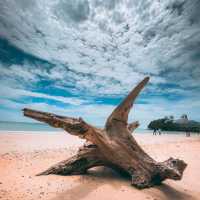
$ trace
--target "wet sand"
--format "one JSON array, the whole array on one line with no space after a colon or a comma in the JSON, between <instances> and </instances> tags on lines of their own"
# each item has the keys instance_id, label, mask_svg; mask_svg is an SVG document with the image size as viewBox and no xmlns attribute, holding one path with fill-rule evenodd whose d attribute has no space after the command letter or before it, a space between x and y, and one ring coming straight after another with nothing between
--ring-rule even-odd
<instances>
[{"instance_id":1,"label":"wet sand","mask_svg":"<svg viewBox=\"0 0 200 200\"><path fill-rule=\"evenodd\" d=\"M145 199L152 200L195 200L200 199L200 136L192 136L188 138L183 135L168 135L154 136L147 134L135 134L135 137L145 150L156 160L161 161L168 159L170 156L179 158L184 160L188 165L184 173L183 179L180 181L167 180L162 185L147 189L139 190L130 185L130 180L121 176L109 169L102 167L91 169L87 175L77 176L58 176L54 175L44 176L36 176L34 175L44 170L53 164L67 158L76 153L78 147L82 145L84 141L75 137L61 132L43 133L28 133L6 132L0 134L0 199L5 200L34 200L38 199L51 200L78 200L82 199L86 200L120 200L124 199L129 200L141 200Z\"/></svg>"}]
</instances>

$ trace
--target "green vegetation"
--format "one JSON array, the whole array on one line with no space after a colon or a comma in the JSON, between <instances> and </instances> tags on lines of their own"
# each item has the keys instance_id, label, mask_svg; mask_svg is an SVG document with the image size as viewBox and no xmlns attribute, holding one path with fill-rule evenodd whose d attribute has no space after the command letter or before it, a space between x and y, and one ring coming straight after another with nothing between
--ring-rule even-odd
<instances>
[{"instance_id":1,"label":"green vegetation","mask_svg":"<svg viewBox=\"0 0 200 200\"><path fill-rule=\"evenodd\" d=\"M173 116L161 118L161 119L154 120L149 123L148 128L153 130L154 129L160 129L164 131L182 131L187 132L185 131L191 132L195 132L200 133L200 122L197 122L192 120L188 120L187 115L182 115L180 119L176 120L175 121Z\"/></svg>"}]
</instances>

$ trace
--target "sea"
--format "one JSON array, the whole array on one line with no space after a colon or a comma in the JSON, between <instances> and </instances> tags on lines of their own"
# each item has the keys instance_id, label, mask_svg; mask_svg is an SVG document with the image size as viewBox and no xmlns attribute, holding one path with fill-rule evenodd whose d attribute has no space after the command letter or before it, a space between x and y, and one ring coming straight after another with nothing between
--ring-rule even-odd
<instances>
[{"instance_id":1,"label":"sea","mask_svg":"<svg viewBox=\"0 0 200 200\"><path fill-rule=\"evenodd\" d=\"M0 121L0 133L7 132L21 132L19 131L26 132L36 132L34 133L43 132L52 132L63 131L63 130L58 128L54 128L46 124L42 123L36 123L18 122L14 122ZM140 133L152 133L152 131L147 129L138 128L135 132Z\"/></svg>"},{"instance_id":2,"label":"sea","mask_svg":"<svg viewBox=\"0 0 200 200\"><path fill-rule=\"evenodd\" d=\"M47 124L43 123L37 123L19 122L14 122L0 121L0 134L7 132L12 133L21 133L19 132L26 133L35 133L37 134L42 132L47 133L63 132L63 129L56 128L52 127ZM147 133L152 134L153 132L153 131L148 129L142 128L138 128L133 132L135 133L142 134ZM162 131L162 134L186 134L182 132L165 131ZM101 128L103 127L98 127Z\"/></svg>"},{"instance_id":3,"label":"sea","mask_svg":"<svg viewBox=\"0 0 200 200\"><path fill-rule=\"evenodd\" d=\"M2 131L16 132L14 131L19 132L21 131L26 132L37 132L41 131L48 132L63 131L61 129L55 128L52 127L46 124L42 123L35 123L19 122L12 122L0 121L0 133L4 132Z\"/></svg>"}]
</instances>

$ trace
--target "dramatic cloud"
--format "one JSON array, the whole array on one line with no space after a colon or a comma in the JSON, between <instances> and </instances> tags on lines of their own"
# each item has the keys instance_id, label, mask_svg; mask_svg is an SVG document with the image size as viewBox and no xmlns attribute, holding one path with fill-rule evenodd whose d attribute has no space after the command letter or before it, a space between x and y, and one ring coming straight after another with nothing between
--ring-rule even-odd
<instances>
[{"instance_id":1,"label":"dramatic cloud","mask_svg":"<svg viewBox=\"0 0 200 200\"><path fill-rule=\"evenodd\" d=\"M52 104L63 110L67 109L82 114L81 110L86 107L93 106L98 112L94 121L102 121L100 115L105 117L100 113L106 111L96 108L101 106L105 108L116 105L127 92L145 76L150 75L151 81L138 102L136 108L136 114L143 122L162 115L181 113L189 113L191 117L200 120L196 112L200 91L200 11L200 1L172 0L161 1L157 0L142 0L138 1L128 0L45 0L30 1L22 0L6 0L0 2L0 78L1 88L6 88L1 91L2 110L12 105L5 100L23 104L44 104L52 107ZM171 104L176 104L177 109L172 106L173 110L168 108ZM73 108L76 104L79 109Z\"/></svg>"}]
</instances>

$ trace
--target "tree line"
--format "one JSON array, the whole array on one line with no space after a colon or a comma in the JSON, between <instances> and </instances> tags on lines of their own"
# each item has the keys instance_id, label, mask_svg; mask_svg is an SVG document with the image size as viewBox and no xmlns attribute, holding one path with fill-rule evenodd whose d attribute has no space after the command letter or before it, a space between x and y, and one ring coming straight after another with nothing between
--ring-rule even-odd
<instances>
[{"instance_id":1,"label":"tree line","mask_svg":"<svg viewBox=\"0 0 200 200\"><path fill-rule=\"evenodd\" d=\"M165 117L160 119L154 120L149 123L148 128L153 130L158 129L165 131L174 131L195 132L200 133L200 122L199 122L192 120L188 120L187 115L182 115L180 119L176 120L175 121L173 116Z\"/></svg>"}]
</instances>

